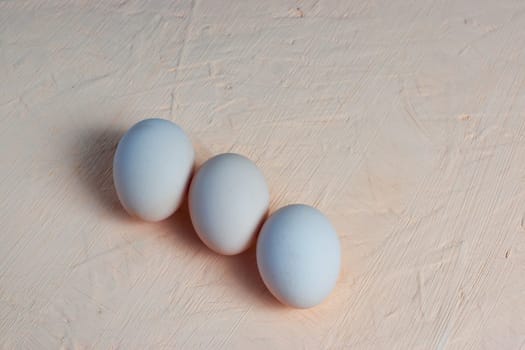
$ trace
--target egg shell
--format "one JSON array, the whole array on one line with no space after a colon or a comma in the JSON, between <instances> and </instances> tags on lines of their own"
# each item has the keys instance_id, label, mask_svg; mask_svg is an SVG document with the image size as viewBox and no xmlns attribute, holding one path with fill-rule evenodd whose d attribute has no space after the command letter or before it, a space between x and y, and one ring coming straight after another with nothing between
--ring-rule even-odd
<instances>
[{"instance_id":1,"label":"egg shell","mask_svg":"<svg viewBox=\"0 0 525 350\"><path fill-rule=\"evenodd\" d=\"M257 265L263 281L272 294L283 303L296 308L310 308L322 302L331 292L335 286L340 272L341 258L341 250L338 235L329 221L320 211L310 206L299 204L294 204L279 209L267 219L262 228L257 243Z\"/></svg>"},{"instance_id":2,"label":"egg shell","mask_svg":"<svg viewBox=\"0 0 525 350\"><path fill-rule=\"evenodd\" d=\"M267 212L269 203L269 190L263 175L259 169L253 162L241 155L232 153L224 153L216 156L205 162L197 172L191 183L189 193L189 208L192 223L200 239L211 249L218 253L226 255L235 255L247 249L252 243L261 224Z\"/></svg>"},{"instance_id":3,"label":"egg shell","mask_svg":"<svg viewBox=\"0 0 525 350\"><path fill-rule=\"evenodd\" d=\"M147 221L159 221L165 219L171 215L179 208L186 191L194 165L194 151L190 140L181 128L169 120L152 118L140 121L128 130L118 144L113 163L113 175L116 192L123 207L132 215Z\"/></svg>"}]
</instances>

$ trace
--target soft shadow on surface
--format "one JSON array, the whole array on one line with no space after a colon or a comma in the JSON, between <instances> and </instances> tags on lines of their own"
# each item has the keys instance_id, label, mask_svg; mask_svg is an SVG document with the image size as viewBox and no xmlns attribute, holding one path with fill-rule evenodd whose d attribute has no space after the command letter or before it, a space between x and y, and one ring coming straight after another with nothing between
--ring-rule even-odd
<instances>
[{"instance_id":1,"label":"soft shadow on surface","mask_svg":"<svg viewBox=\"0 0 525 350\"><path fill-rule=\"evenodd\" d=\"M286 307L275 299L268 290L264 284L259 274L256 261L256 246L254 242L248 250L240 254L232 256L223 256L209 249L200 239L194 229L191 220L187 198L173 216L158 224L163 226L168 225L173 233L178 245L182 245L184 249L190 249L196 252L195 258L212 258L210 268L216 269L217 273L225 270L235 283L229 287L240 290L251 302L267 308L272 308L285 309Z\"/></svg>"},{"instance_id":2,"label":"soft shadow on surface","mask_svg":"<svg viewBox=\"0 0 525 350\"><path fill-rule=\"evenodd\" d=\"M190 249L194 251L199 251L205 255L211 255L214 253L207 248L199 238L193 227L189 212L189 208L187 200L187 190L185 194L185 199L177 211L167 219L157 224L168 228L169 232L173 233L174 237L177 241L178 244L182 244L184 249Z\"/></svg>"},{"instance_id":3,"label":"soft shadow on surface","mask_svg":"<svg viewBox=\"0 0 525 350\"><path fill-rule=\"evenodd\" d=\"M285 310L287 307L279 302L269 291L264 284L261 278L257 267L256 256L256 248L254 244L251 248L241 254L234 256L226 257L228 265L228 269L235 278L240 288L249 295L254 302L260 303L262 307Z\"/></svg>"},{"instance_id":4,"label":"soft shadow on surface","mask_svg":"<svg viewBox=\"0 0 525 350\"><path fill-rule=\"evenodd\" d=\"M249 249L238 255L224 257L227 261L229 271L244 291L266 307L284 309L287 307L279 302L270 292L265 285L258 271L256 255L256 242L259 234L264 222L268 218L269 212L266 212L264 216L259 222L257 230L257 234Z\"/></svg>"},{"instance_id":5,"label":"soft shadow on surface","mask_svg":"<svg viewBox=\"0 0 525 350\"><path fill-rule=\"evenodd\" d=\"M103 208L120 219L132 219L120 205L113 183L112 172L112 164L115 151L118 143L125 131L109 129L100 129L88 130L81 136L74 154L79 158L79 164L77 165L78 175L85 188L100 204Z\"/></svg>"}]
</instances>

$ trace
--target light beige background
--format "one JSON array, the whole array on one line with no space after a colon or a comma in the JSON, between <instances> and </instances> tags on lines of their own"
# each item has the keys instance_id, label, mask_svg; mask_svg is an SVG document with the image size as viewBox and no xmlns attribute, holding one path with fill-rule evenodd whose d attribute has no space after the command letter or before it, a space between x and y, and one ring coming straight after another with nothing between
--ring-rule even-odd
<instances>
[{"instance_id":1,"label":"light beige background","mask_svg":"<svg viewBox=\"0 0 525 350\"><path fill-rule=\"evenodd\" d=\"M197 0L191 1L80 1L76 2L0 1L0 224L0 346L7 349L200 349L525 349L525 3L521 1L225 1ZM318 206L332 220L341 238L344 257L342 274L336 290L323 305L306 311L284 308L266 291L257 273L253 250L237 257L222 257L211 252L194 236L186 209L161 224L142 223L128 217L117 202L111 178L111 163L116 143L123 132L139 119L156 116L176 121L192 136L201 162L213 154L232 151L251 157L263 170L271 187L272 210L295 201Z\"/></svg>"}]
</instances>

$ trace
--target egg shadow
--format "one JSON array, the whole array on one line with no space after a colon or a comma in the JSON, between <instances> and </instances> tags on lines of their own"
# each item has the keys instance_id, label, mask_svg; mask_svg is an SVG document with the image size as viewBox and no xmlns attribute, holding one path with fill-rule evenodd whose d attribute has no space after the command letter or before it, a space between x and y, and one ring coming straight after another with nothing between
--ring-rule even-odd
<instances>
[{"instance_id":1,"label":"egg shadow","mask_svg":"<svg viewBox=\"0 0 525 350\"><path fill-rule=\"evenodd\" d=\"M227 268L243 290L243 291L253 302L258 303L263 307L281 310L285 310L286 306L280 303L269 291L266 287L259 273L256 260L256 248L255 245L239 255L226 257L227 261Z\"/></svg>"},{"instance_id":2,"label":"egg shadow","mask_svg":"<svg viewBox=\"0 0 525 350\"><path fill-rule=\"evenodd\" d=\"M263 307L269 307L281 310L286 309L286 306L279 302L269 291L263 281L258 270L256 254L256 244L258 236L264 222L268 217L268 212L266 212L264 216L259 222L257 230L257 234L249 248L241 254L226 257L227 261L227 266L231 274L242 288L245 293L251 298L256 298L256 302L260 303Z\"/></svg>"},{"instance_id":3,"label":"egg shadow","mask_svg":"<svg viewBox=\"0 0 525 350\"><path fill-rule=\"evenodd\" d=\"M172 235L172 239L177 246L181 245L186 249L190 249L195 251L197 256L208 257L214 254L211 250L209 250L199 238L192 224L187 199L187 189L184 196L184 200L179 208L175 213L165 220L153 224L166 228L168 232Z\"/></svg>"},{"instance_id":4,"label":"egg shadow","mask_svg":"<svg viewBox=\"0 0 525 350\"><path fill-rule=\"evenodd\" d=\"M134 220L125 211L120 204L114 187L112 173L112 166L114 154L119 141L125 131L116 129L101 128L84 131L77 140L74 151L75 159L79 161L76 167L78 176L88 193L98 201L102 208L112 215L120 219Z\"/></svg>"},{"instance_id":5,"label":"egg shadow","mask_svg":"<svg viewBox=\"0 0 525 350\"><path fill-rule=\"evenodd\" d=\"M191 249L195 251L195 256L203 259L207 259L214 269L224 271L237 283L230 288L239 288L245 298L249 298L252 303L268 308L268 307L282 310L287 308L273 297L262 281L257 267L256 258L256 247L254 242L247 251L237 255L229 256L224 256L215 252L210 249L201 241L192 224L186 195L184 201L179 209L169 218L159 223L161 227L166 228L173 234L172 239L177 246L182 246L186 249Z\"/></svg>"}]
</instances>

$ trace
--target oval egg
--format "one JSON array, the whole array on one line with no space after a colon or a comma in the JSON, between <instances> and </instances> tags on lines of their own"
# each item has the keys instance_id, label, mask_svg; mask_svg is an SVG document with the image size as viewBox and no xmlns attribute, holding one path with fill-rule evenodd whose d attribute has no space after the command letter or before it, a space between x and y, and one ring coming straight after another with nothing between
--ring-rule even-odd
<instances>
[{"instance_id":1,"label":"oval egg","mask_svg":"<svg viewBox=\"0 0 525 350\"><path fill-rule=\"evenodd\" d=\"M336 232L329 221L321 212L314 208L306 205L295 204L284 207L278 210L267 219L261 230L257 244L257 265L263 281L272 294L283 303L296 308L309 308L321 303L331 292L335 286L340 272L341 258L340 242Z\"/></svg>"},{"instance_id":2,"label":"oval egg","mask_svg":"<svg viewBox=\"0 0 525 350\"><path fill-rule=\"evenodd\" d=\"M168 120L154 118L140 121L128 130L118 144L113 163L113 175L116 192L123 207L132 215L147 221L160 221L172 215L179 207L183 199L194 166L194 151L190 140L181 128L174 123Z\"/></svg>"},{"instance_id":3,"label":"oval egg","mask_svg":"<svg viewBox=\"0 0 525 350\"><path fill-rule=\"evenodd\" d=\"M221 254L228 255L235 255L247 249L252 242L268 209L269 203L269 190L263 175L255 164L243 156L231 153L217 155L205 162L197 172L192 181L189 192L189 208L192 223L200 239L211 249Z\"/></svg>"}]
</instances>

